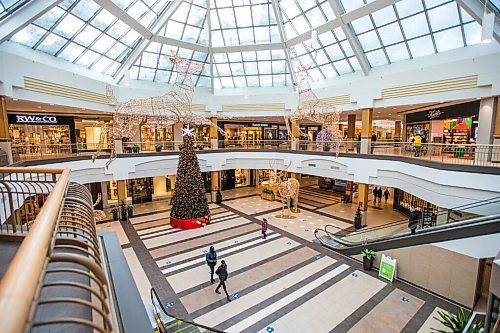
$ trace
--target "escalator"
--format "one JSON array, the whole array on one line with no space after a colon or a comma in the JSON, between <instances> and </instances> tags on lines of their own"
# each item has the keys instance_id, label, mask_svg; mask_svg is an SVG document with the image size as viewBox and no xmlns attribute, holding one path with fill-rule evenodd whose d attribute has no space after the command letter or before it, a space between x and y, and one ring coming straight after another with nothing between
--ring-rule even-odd
<instances>
[{"instance_id":1,"label":"escalator","mask_svg":"<svg viewBox=\"0 0 500 333\"><path fill-rule=\"evenodd\" d=\"M328 225L323 229L315 229L315 236L322 245L337 252L347 255L360 254L366 247L378 251L426 244L496 233L500 233L500 196L489 199L440 211L434 217L436 223L429 227L423 228L420 223L415 235L411 235L407 219L392 223L388 225L370 228L359 231L348 233L333 225Z\"/></svg>"},{"instance_id":2,"label":"escalator","mask_svg":"<svg viewBox=\"0 0 500 333\"><path fill-rule=\"evenodd\" d=\"M151 287L151 298L153 313L157 326L155 333L224 333L223 331L218 330L211 328L202 325L176 318L168 313L164 306L160 300L158 295L155 289Z\"/></svg>"}]
</instances>

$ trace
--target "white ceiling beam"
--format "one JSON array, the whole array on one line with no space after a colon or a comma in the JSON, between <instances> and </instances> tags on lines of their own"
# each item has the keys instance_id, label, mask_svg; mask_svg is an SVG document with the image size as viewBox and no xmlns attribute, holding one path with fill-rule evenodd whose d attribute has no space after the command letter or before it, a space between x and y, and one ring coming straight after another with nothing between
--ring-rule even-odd
<instances>
[{"instance_id":1,"label":"white ceiling beam","mask_svg":"<svg viewBox=\"0 0 500 333\"><path fill-rule=\"evenodd\" d=\"M116 5L116 4L109 0L94 0L95 4L96 3L116 17L125 23L134 30L147 39L151 39L153 37L153 33L141 24L135 19L122 9Z\"/></svg>"},{"instance_id":2,"label":"white ceiling beam","mask_svg":"<svg viewBox=\"0 0 500 333\"><path fill-rule=\"evenodd\" d=\"M3 21L0 27L0 44L9 39L18 32L43 15L57 5L63 1L61 0L38 0L36 1L30 1L25 5L20 8L13 14Z\"/></svg>"},{"instance_id":3,"label":"white ceiling beam","mask_svg":"<svg viewBox=\"0 0 500 333\"><path fill-rule=\"evenodd\" d=\"M472 17L480 24L482 25L482 23L484 12L484 5L481 1L477 0L457 0L457 2L461 8L462 8ZM494 29L494 37L497 42L500 42L500 18L497 16L495 16Z\"/></svg>"},{"instance_id":4,"label":"white ceiling beam","mask_svg":"<svg viewBox=\"0 0 500 333\"><path fill-rule=\"evenodd\" d=\"M253 51L270 50L274 50L283 49L282 43L271 43L267 44L257 44L241 45L229 46L213 47L213 53L240 52Z\"/></svg>"},{"instance_id":5,"label":"white ceiling beam","mask_svg":"<svg viewBox=\"0 0 500 333\"><path fill-rule=\"evenodd\" d=\"M291 75L294 90L296 90L296 83L297 83L295 71L291 59L290 51L286 43L286 34L279 10L276 0L271 0L272 5L280 36L281 40L281 48L284 50L287 64Z\"/></svg>"},{"instance_id":6,"label":"white ceiling beam","mask_svg":"<svg viewBox=\"0 0 500 333\"><path fill-rule=\"evenodd\" d=\"M214 85L214 59L213 55L212 38L211 11L210 0L206 0L207 14L207 21L209 45L208 52L210 68L211 92L213 95L215 90Z\"/></svg>"},{"instance_id":7,"label":"white ceiling beam","mask_svg":"<svg viewBox=\"0 0 500 333\"><path fill-rule=\"evenodd\" d=\"M312 30L316 30L319 35L325 33L343 25L346 25L357 19L361 18L369 14L379 10L396 3L401 0L376 0L361 7L347 13L340 15L342 16L336 18L321 25L314 29L305 32L287 41L287 44L290 46L298 44L306 40L310 39L311 33Z\"/></svg>"},{"instance_id":8,"label":"white ceiling beam","mask_svg":"<svg viewBox=\"0 0 500 333\"><path fill-rule=\"evenodd\" d=\"M369 61L364 52L361 44L355 33L354 29L350 23L341 25L341 27L355 55L360 65L364 75L368 75L371 68ZM340 1L341 0L328 0L329 4L337 18L345 14L345 9Z\"/></svg>"},{"instance_id":9,"label":"white ceiling beam","mask_svg":"<svg viewBox=\"0 0 500 333\"><path fill-rule=\"evenodd\" d=\"M174 0L159 16L154 23L152 29L151 38L144 37L128 56L124 62L120 66L115 77L116 83L120 83L124 76L126 71L129 70L153 40L153 37L158 35L162 28L166 25L168 20L178 8L183 1L181 0ZM124 12L119 7L118 9ZM169 42L164 44L170 44ZM136 23L135 19L132 18ZM132 26L130 27L135 30Z\"/></svg>"}]
</instances>

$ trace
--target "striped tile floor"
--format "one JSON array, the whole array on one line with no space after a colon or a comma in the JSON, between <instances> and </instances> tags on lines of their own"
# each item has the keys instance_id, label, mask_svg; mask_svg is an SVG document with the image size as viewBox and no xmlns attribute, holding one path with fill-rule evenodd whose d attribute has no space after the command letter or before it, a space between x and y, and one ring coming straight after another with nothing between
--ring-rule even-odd
<instances>
[{"instance_id":1,"label":"striped tile floor","mask_svg":"<svg viewBox=\"0 0 500 333\"><path fill-rule=\"evenodd\" d=\"M314 211L302 208L302 217L287 221L272 218L267 238L262 240L259 221L265 214L277 214L280 208L264 209L249 209L249 205L260 202L263 208L267 204L256 195L241 199L235 199L218 206L212 204L212 223L204 228L191 230L178 230L171 228L168 223L169 211L130 219L132 224L123 227L131 246L125 249L127 259L147 309L150 309L147 292L151 285L163 295L162 302L173 304L172 312L187 319L228 332L418 332L428 332L430 327L440 328L433 318L437 309L456 310L451 304L399 281L390 284L376 277L374 273L361 271L361 264L329 251L312 242L310 235L304 236L306 227L314 230L315 226L308 223L330 220ZM205 254L211 244L217 249L219 258L227 262L229 274L227 287L233 301L228 303L225 296L214 293L215 286L210 283L209 269L205 262ZM321 194L313 199L323 205ZM343 221L333 221L342 227L347 227ZM316 192L310 194L306 190L304 195L317 196Z\"/></svg>"}]
</instances>

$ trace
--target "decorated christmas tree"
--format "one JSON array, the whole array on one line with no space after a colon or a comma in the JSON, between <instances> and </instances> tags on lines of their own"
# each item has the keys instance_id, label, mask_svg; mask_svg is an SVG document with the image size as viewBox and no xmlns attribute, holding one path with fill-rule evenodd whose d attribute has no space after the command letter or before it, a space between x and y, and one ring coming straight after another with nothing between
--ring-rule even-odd
<instances>
[{"instance_id":1,"label":"decorated christmas tree","mask_svg":"<svg viewBox=\"0 0 500 333\"><path fill-rule=\"evenodd\" d=\"M203 219L209 215L209 209L204 186L197 157L194 149L192 129L188 127L184 130L183 137L183 143L180 154L175 184L174 195L172 199L171 220L171 224L175 227L184 228L173 221L176 219L181 220L189 220L202 219L193 222L201 226L210 222Z\"/></svg>"}]
</instances>

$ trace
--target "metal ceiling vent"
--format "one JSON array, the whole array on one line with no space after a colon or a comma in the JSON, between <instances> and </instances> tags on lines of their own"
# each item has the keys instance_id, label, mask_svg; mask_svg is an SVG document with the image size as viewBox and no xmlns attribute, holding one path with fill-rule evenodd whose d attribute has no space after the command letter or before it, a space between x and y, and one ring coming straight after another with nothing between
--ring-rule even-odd
<instances>
[{"instance_id":1,"label":"metal ceiling vent","mask_svg":"<svg viewBox=\"0 0 500 333\"><path fill-rule=\"evenodd\" d=\"M382 89L382 99L412 96L417 95L434 93L457 90L476 88L478 77L477 75L463 77L422 83L391 88Z\"/></svg>"},{"instance_id":2,"label":"metal ceiling vent","mask_svg":"<svg viewBox=\"0 0 500 333\"><path fill-rule=\"evenodd\" d=\"M69 98L81 100L89 102L104 104L112 104L111 99L104 94L102 94L86 90L70 87L67 86L25 76L24 79L24 89L36 92L59 96Z\"/></svg>"},{"instance_id":3,"label":"metal ceiling vent","mask_svg":"<svg viewBox=\"0 0 500 333\"><path fill-rule=\"evenodd\" d=\"M250 111L250 112L257 111L285 111L285 103L267 103L262 104L226 104L222 105L222 112L229 112Z\"/></svg>"},{"instance_id":4,"label":"metal ceiling vent","mask_svg":"<svg viewBox=\"0 0 500 333\"><path fill-rule=\"evenodd\" d=\"M340 95L338 96L327 97L319 100L335 105L337 105L350 104L351 102L350 95Z\"/></svg>"}]
</instances>

